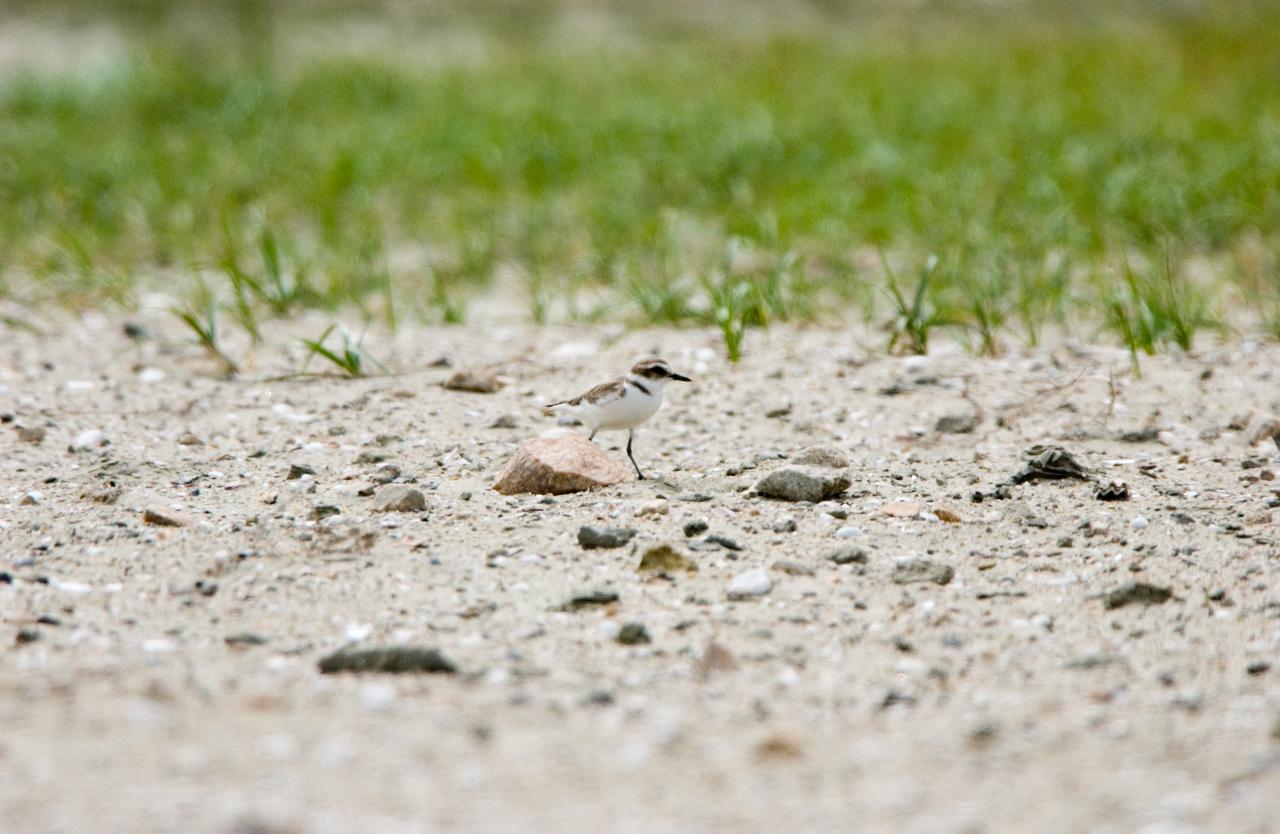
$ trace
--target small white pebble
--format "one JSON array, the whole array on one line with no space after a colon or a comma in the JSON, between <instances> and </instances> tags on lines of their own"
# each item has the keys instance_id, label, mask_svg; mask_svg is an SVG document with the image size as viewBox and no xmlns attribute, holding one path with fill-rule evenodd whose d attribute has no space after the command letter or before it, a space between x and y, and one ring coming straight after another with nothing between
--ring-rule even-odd
<instances>
[{"instance_id":1,"label":"small white pebble","mask_svg":"<svg viewBox=\"0 0 1280 834\"><path fill-rule=\"evenodd\" d=\"M845 539L851 539L860 536L863 532L861 528L849 526L845 526L837 530L835 534L838 538Z\"/></svg>"},{"instance_id":2,"label":"small white pebble","mask_svg":"<svg viewBox=\"0 0 1280 834\"><path fill-rule=\"evenodd\" d=\"M373 628L371 624L361 623L351 623L346 626L345 633L346 639L350 642L358 642L363 640L371 635Z\"/></svg>"},{"instance_id":3,"label":"small white pebble","mask_svg":"<svg viewBox=\"0 0 1280 834\"><path fill-rule=\"evenodd\" d=\"M71 445L71 451L82 451L100 447L106 444L107 440L103 432L99 430L86 430L76 436Z\"/></svg>"},{"instance_id":4,"label":"small white pebble","mask_svg":"<svg viewBox=\"0 0 1280 834\"><path fill-rule=\"evenodd\" d=\"M358 696L362 707L370 712L383 713L389 712L394 706L397 696L397 691L391 683L384 681L376 681L363 684L358 691Z\"/></svg>"},{"instance_id":5,"label":"small white pebble","mask_svg":"<svg viewBox=\"0 0 1280 834\"><path fill-rule=\"evenodd\" d=\"M761 596L771 592L774 583L765 570L758 568L754 568L743 572L734 577L728 588L728 597L735 598Z\"/></svg>"},{"instance_id":6,"label":"small white pebble","mask_svg":"<svg viewBox=\"0 0 1280 834\"><path fill-rule=\"evenodd\" d=\"M1145 517L1139 516L1131 519L1131 527L1136 530L1141 530L1147 528L1149 524L1148 520Z\"/></svg>"},{"instance_id":7,"label":"small white pebble","mask_svg":"<svg viewBox=\"0 0 1280 834\"><path fill-rule=\"evenodd\" d=\"M161 381L165 379L166 375L164 371L157 368L149 367L141 369L138 373L138 380L144 384L153 384Z\"/></svg>"}]
</instances>

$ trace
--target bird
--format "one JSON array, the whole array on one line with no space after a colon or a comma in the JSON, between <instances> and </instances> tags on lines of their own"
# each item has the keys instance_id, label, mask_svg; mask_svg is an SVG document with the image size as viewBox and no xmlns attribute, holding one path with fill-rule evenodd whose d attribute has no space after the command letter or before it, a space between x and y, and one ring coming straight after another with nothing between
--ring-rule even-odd
<instances>
[{"instance_id":1,"label":"bird","mask_svg":"<svg viewBox=\"0 0 1280 834\"><path fill-rule=\"evenodd\" d=\"M598 431L628 430L626 452L640 480L646 479L633 455L632 445L635 428L650 419L661 408L664 388L670 381L691 382L689 377L673 372L665 360L653 358L639 361L624 375L598 385L574 398L548 404L545 408L550 412L566 414L575 417L590 429L589 440L593 440Z\"/></svg>"}]
</instances>

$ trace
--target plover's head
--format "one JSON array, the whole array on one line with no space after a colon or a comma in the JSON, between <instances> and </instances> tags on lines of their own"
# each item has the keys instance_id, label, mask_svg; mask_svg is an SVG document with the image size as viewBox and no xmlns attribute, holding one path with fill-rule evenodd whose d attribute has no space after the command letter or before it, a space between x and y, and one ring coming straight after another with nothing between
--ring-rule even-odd
<instances>
[{"instance_id":1,"label":"plover's head","mask_svg":"<svg viewBox=\"0 0 1280 834\"><path fill-rule=\"evenodd\" d=\"M672 380L676 381L691 382L690 378L672 371L665 361L657 358L640 361L631 368L630 375L639 379L657 383L663 385Z\"/></svg>"}]
</instances>

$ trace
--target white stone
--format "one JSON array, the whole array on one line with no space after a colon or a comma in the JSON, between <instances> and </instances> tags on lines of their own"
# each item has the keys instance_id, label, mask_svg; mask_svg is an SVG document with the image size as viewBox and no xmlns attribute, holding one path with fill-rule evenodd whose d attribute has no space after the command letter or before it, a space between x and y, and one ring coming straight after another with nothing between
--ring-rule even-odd
<instances>
[{"instance_id":1,"label":"white stone","mask_svg":"<svg viewBox=\"0 0 1280 834\"><path fill-rule=\"evenodd\" d=\"M1146 529L1149 524L1148 520L1145 517L1139 516L1131 519L1131 527L1136 530Z\"/></svg>"},{"instance_id":2,"label":"white stone","mask_svg":"<svg viewBox=\"0 0 1280 834\"><path fill-rule=\"evenodd\" d=\"M358 696L362 707L370 712L383 713L389 712L394 706L397 696L397 692L394 686L387 681L376 681L363 684L358 691Z\"/></svg>"},{"instance_id":3,"label":"white stone","mask_svg":"<svg viewBox=\"0 0 1280 834\"><path fill-rule=\"evenodd\" d=\"M71 445L72 451L82 451L100 447L107 441L103 432L95 429L96 430L87 430L82 432L76 436Z\"/></svg>"},{"instance_id":4,"label":"white stone","mask_svg":"<svg viewBox=\"0 0 1280 834\"><path fill-rule=\"evenodd\" d=\"M729 597L734 598L761 596L771 592L774 583L765 570L758 568L754 568L743 572L734 577L729 586L728 591Z\"/></svg>"}]
</instances>

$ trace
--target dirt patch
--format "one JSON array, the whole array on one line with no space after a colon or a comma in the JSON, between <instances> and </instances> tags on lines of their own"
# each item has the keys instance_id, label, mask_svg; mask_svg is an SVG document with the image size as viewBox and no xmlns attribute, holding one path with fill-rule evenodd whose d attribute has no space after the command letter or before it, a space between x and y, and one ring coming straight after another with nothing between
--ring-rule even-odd
<instances>
[{"instance_id":1,"label":"dirt patch","mask_svg":"<svg viewBox=\"0 0 1280 834\"><path fill-rule=\"evenodd\" d=\"M256 348L243 380L219 380L202 354L164 321L144 321L149 339L129 339L119 321L97 317L0 332L0 830L13 831L837 831L897 831L1266 830L1280 811L1280 674L1280 516L1275 445L1249 445L1251 426L1280 411L1276 349L1222 347L1194 357L1145 358L1139 379L1114 349L1065 344L988 361L950 352L919 360L864 356L846 331L753 332L741 367L726 366L708 332L634 332L608 342L604 331L478 327L401 331L366 344L403 376L366 379L278 378L302 364L296 340ZM557 426L539 407L608 377L655 347L694 384L669 391L663 412L636 434L635 455L652 480L565 496L498 496L488 487L520 441ZM764 499L751 490L766 475L815 445L846 458L849 490L819 504ZM397 647L438 649L456 674L321 673L317 663L339 651ZM1006 483L1036 445L1063 447L1093 478ZM698 571L637 572L641 553L662 543L693 551ZM446 390L441 384L465 367L490 367L512 382L491 394ZM577 540L583 525L633 528L636 536L617 549L584 549ZM1168 600L1108 608L1107 595L1134 583L1169 590ZM377 494L393 484L423 493L408 512L378 512ZM981 418L967 434L939 432L937 420L969 404ZM731 582L757 569L768 573L768 591L730 598ZM921 564L948 573L948 581L894 581ZM1125 481L1128 501L1098 501L1098 485ZM625 434L601 434L596 441L624 464Z\"/></svg>"}]
</instances>

